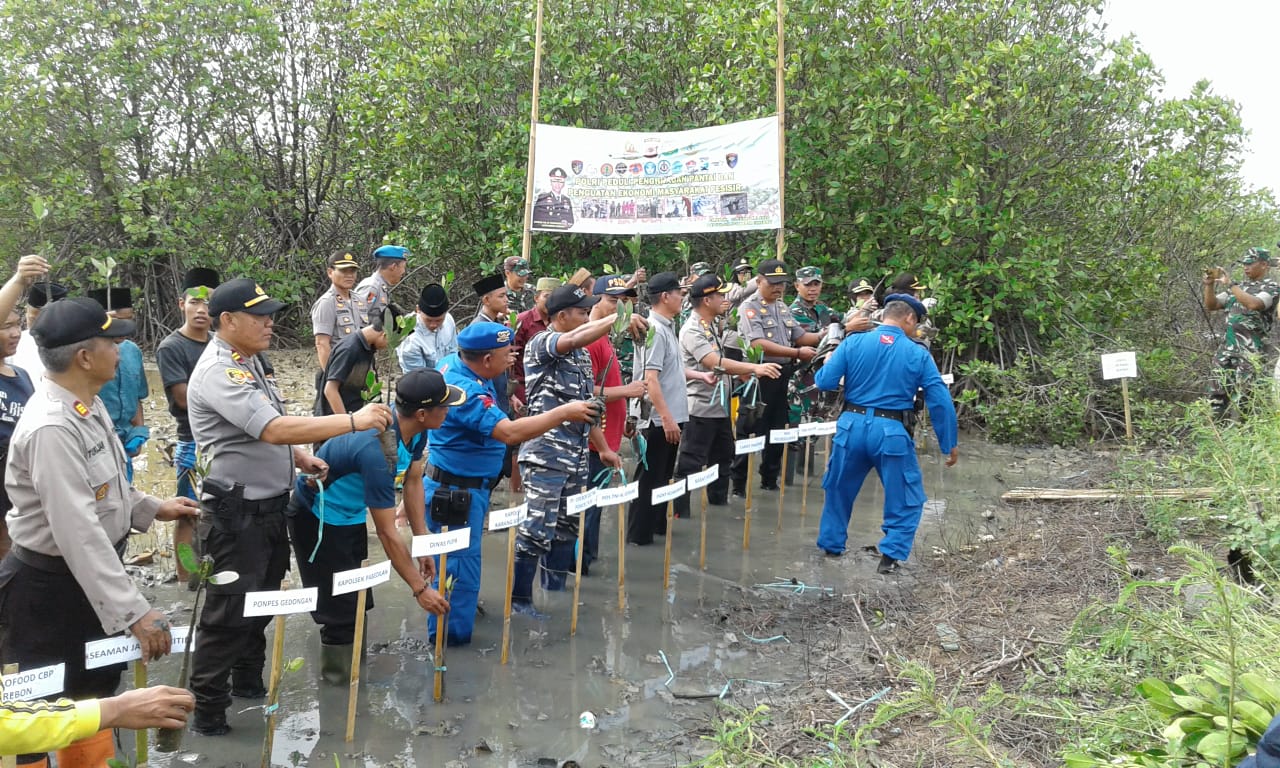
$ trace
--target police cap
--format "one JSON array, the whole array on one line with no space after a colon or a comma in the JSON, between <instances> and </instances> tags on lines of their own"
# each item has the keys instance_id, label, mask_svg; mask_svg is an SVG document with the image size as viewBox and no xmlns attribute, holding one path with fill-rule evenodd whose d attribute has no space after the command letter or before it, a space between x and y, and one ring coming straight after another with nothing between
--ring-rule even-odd
<instances>
[{"instance_id":1,"label":"police cap","mask_svg":"<svg viewBox=\"0 0 1280 768\"><path fill-rule=\"evenodd\" d=\"M459 405L467 400L466 393L460 388L447 384L439 370L425 368L411 371L399 379L396 388L396 405L418 408Z\"/></svg>"},{"instance_id":2,"label":"police cap","mask_svg":"<svg viewBox=\"0 0 1280 768\"><path fill-rule=\"evenodd\" d=\"M215 317L224 312L243 312L256 315L269 315L285 307L285 303L271 298L252 278L236 278L220 285L213 292L209 301L209 313Z\"/></svg>"},{"instance_id":3,"label":"police cap","mask_svg":"<svg viewBox=\"0 0 1280 768\"><path fill-rule=\"evenodd\" d=\"M460 349L477 352L484 352L509 346L514 338L511 329L499 323L484 321L471 324L458 334L457 341Z\"/></svg>"},{"instance_id":4,"label":"police cap","mask_svg":"<svg viewBox=\"0 0 1280 768\"><path fill-rule=\"evenodd\" d=\"M620 275L608 275L596 279L593 288L593 293L597 295L626 296L636 297L638 294L635 288L627 285L629 279Z\"/></svg>"},{"instance_id":5,"label":"police cap","mask_svg":"<svg viewBox=\"0 0 1280 768\"><path fill-rule=\"evenodd\" d=\"M666 292L679 290L681 288L679 277L673 272L668 271L659 273L648 278L647 285L648 293L653 296Z\"/></svg>"},{"instance_id":6,"label":"police cap","mask_svg":"<svg viewBox=\"0 0 1280 768\"><path fill-rule=\"evenodd\" d=\"M749 260L745 257L742 257L735 262L732 267L732 270L735 274L741 272L749 272L753 270Z\"/></svg>"},{"instance_id":7,"label":"police cap","mask_svg":"<svg viewBox=\"0 0 1280 768\"><path fill-rule=\"evenodd\" d=\"M849 289L850 295L857 295L863 293L874 293L875 287L868 282L865 278L858 280L856 284L852 284Z\"/></svg>"},{"instance_id":8,"label":"police cap","mask_svg":"<svg viewBox=\"0 0 1280 768\"><path fill-rule=\"evenodd\" d=\"M328 267L338 269L354 269L359 267L359 263L351 252L347 250L343 250L335 253L328 258Z\"/></svg>"},{"instance_id":9,"label":"police cap","mask_svg":"<svg viewBox=\"0 0 1280 768\"><path fill-rule=\"evenodd\" d=\"M589 295L578 286L572 285L565 285L554 289L547 301L547 314L552 317L561 311L573 308L590 308L599 300L593 296Z\"/></svg>"},{"instance_id":10,"label":"police cap","mask_svg":"<svg viewBox=\"0 0 1280 768\"><path fill-rule=\"evenodd\" d=\"M908 304L914 311L919 322L927 316L927 308L917 299L913 296L909 294L894 293L886 296L884 303L886 307L892 302L899 301Z\"/></svg>"},{"instance_id":11,"label":"police cap","mask_svg":"<svg viewBox=\"0 0 1280 768\"><path fill-rule=\"evenodd\" d=\"M379 247L372 252L375 259L389 259L406 260L409 252L408 248L403 246L387 244Z\"/></svg>"},{"instance_id":12,"label":"police cap","mask_svg":"<svg viewBox=\"0 0 1280 768\"><path fill-rule=\"evenodd\" d=\"M717 275L713 274L706 274L697 278L693 283L689 291L689 295L691 299L697 299L713 295L719 293L721 294L726 293L730 290L730 285Z\"/></svg>"},{"instance_id":13,"label":"police cap","mask_svg":"<svg viewBox=\"0 0 1280 768\"><path fill-rule=\"evenodd\" d=\"M901 273L890 283L890 290L894 292L899 292L922 290L928 288L919 282L915 274L911 273Z\"/></svg>"},{"instance_id":14,"label":"police cap","mask_svg":"<svg viewBox=\"0 0 1280 768\"><path fill-rule=\"evenodd\" d=\"M791 282L791 277L787 271L785 264L781 260L773 259L762 261L758 268L757 275L765 278L771 284L781 284Z\"/></svg>"},{"instance_id":15,"label":"police cap","mask_svg":"<svg viewBox=\"0 0 1280 768\"><path fill-rule=\"evenodd\" d=\"M133 334L136 327L134 321L111 318L99 303L87 297L77 297L54 302L43 311L32 326L31 333L38 346L47 349L55 348L77 343L96 337L111 338L121 338Z\"/></svg>"}]
</instances>

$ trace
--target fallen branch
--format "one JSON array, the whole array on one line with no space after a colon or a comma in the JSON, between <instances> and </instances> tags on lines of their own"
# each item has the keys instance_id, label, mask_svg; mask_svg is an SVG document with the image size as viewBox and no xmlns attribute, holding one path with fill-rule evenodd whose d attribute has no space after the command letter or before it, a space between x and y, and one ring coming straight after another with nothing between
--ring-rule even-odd
<instances>
[{"instance_id":1,"label":"fallen branch","mask_svg":"<svg viewBox=\"0 0 1280 768\"><path fill-rule=\"evenodd\" d=\"M1005 501L1013 501L1106 500L1150 500L1155 499L1200 500L1211 499L1221 494L1220 490L1210 487L1175 489L1123 490L1119 489L1078 489L1021 487L1012 489L1002 494L1001 499Z\"/></svg>"}]
</instances>

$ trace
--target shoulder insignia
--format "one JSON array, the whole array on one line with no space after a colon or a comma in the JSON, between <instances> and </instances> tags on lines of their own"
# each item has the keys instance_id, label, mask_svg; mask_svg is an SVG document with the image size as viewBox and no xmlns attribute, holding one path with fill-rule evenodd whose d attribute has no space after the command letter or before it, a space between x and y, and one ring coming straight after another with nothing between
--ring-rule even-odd
<instances>
[{"instance_id":1,"label":"shoulder insignia","mask_svg":"<svg viewBox=\"0 0 1280 768\"><path fill-rule=\"evenodd\" d=\"M110 483L104 483L95 490L95 500L102 501L107 496L110 487Z\"/></svg>"},{"instance_id":2,"label":"shoulder insignia","mask_svg":"<svg viewBox=\"0 0 1280 768\"><path fill-rule=\"evenodd\" d=\"M78 415L82 418L86 418L89 416L90 410L82 401L76 400L73 405L73 408Z\"/></svg>"},{"instance_id":3,"label":"shoulder insignia","mask_svg":"<svg viewBox=\"0 0 1280 768\"><path fill-rule=\"evenodd\" d=\"M887 333L881 333L880 336L880 343L886 345L891 345L895 343L895 338L893 334Z\"/></svg>"},{"instance_id":4,"label":"shoulder insignia","mask_svg":"<svg viewBox=\"0 0 1280 768\"><path fill-rule=\"evenodd\" d=\"M236 362L243 362L243 357L236 351L232 351L231 358Z\"/></svg>"},{"instance_id":5,"label":"shoulder insignia","mask_svg":"<svg viewBox=\"0 0 1280 768\"><path fill-rule=\"evenodd\" d=\"M748 308L745 312L746 317L749 319L754 319L757 313L752 309Z\"/></svg>"},{"instance_id":6,"label":"shoulder insignia","mask_svg":"<svg viewBox=\"0 0 1280 768\"><path fill-rule=\"evenodd\" d=\"M483 406L486 409L492 408L494 404L493 398L488 395L482 395L480 399Z\"/></svg>"},{"instance_id":7,"label":"shoulder insignia","mask_svg":"<svg viewBox=\"0 0 1280 768\"><path fill-rule=\"evenodd\" d=\"M237 368L227 368L226 373L227 379L233 384L241 385L248 384L254 381L253 375L247 371Z\"/></svg>"}]
</instances>

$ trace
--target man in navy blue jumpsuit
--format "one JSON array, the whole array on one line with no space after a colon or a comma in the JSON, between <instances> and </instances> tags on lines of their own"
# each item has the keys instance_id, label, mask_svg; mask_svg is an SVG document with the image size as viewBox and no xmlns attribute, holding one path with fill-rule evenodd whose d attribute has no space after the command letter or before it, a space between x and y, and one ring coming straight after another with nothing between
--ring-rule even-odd
<instances>
[{"instance_id":1,"label":"man in navy blue jumpsuit","mask_svg":"<svg viewBox=\"0 0 1280 768\"><path fill-rule=\"evenodd\" d=\"M910 340L928 311L917 299L901 294L887 296L880 327L869 332L851 335L838 347L814 378L819 390L834 391L844 384L844 409L840 416L831 460L823 480L825 498L817 545L829 555L840 556L845 550L851 509L869 469L875 467L885 492L879 573L891 573L908 558L926 497L911 432L906 428L916 391L922 388L942 453L948 455L946 466L953 466L958 459L956 416L951 397L928 350Z\"/></svg>"}]
</instances>

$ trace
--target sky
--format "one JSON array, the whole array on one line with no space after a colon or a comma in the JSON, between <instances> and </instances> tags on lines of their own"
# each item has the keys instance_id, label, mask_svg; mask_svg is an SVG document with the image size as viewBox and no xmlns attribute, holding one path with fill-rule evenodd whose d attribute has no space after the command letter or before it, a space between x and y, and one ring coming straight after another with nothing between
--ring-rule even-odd
<instances>
[{"instance_id":1,"label":"sky","mask_svg":"<svg viewBox=\"0 0 1280 768\"><path fill-rule=\"evenodd\" d=\"M1247 183L1280 191L1280 89L1275 88L1280 62L1280 2L1273 0L1111 0L1103 16L1113 39L1132 32L1165 78L1164 98L1179 98L1187 95L1199 79L1211 80L1215 92L1239 103L1244 127L1250 131L1242 172Z\"/></svg>"}]
</instances>

